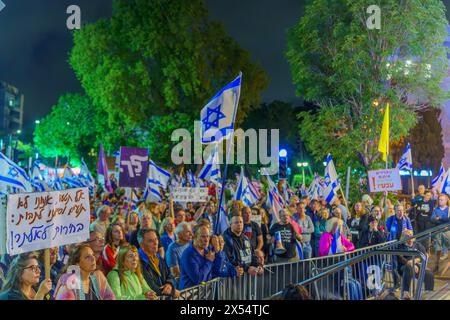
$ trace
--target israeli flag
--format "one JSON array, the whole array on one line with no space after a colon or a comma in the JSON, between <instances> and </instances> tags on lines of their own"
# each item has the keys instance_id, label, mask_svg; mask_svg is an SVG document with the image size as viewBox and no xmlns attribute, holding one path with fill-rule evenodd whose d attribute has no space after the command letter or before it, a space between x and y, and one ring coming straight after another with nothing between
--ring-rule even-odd
<instances>
[{"instance_id":1,"label":"israeli flag","mask_svg":"<svg viewBox=\"0 0 450 320\"><path fill-rule=\"evenodd\" d=\"M408 143L406 148L404 152L397 165L397 168L400 170L405 170L412 171L412 157L410 144Z\"/></svg>"},{"instance_id":2,"label":"israeli flag","mask_svg":"<svg viewBox=\"0 0 450 320\"><path fill-rule=\"evenodd\" d=\"M270 215L271 221L271 225L280 221L279 215L279 211L284 207L283 198L279 193L277 188L275 184L272 180L269 175L267 175L267 179L269 184L268 189L268 193L266 205L271 209L271 217Z\"/></svg>"},{"instance_id":3,"label":"israeli flag","mask_svg":"<svg viewBox=\"0 0 450 320\"><path fill-rule=\"evenodd\" d=\"M33 164L31 172L31 183L35 192L42 192L51 191L51 189L45 181L42 176L40 172L40 168L38 163L35 161Z\"/></svg>"},{"instance_id":4,"label":"israeli flag","mask_svg":"<svg viewBox=\"0 0 450 320\"><path fill-rule=\"evenodd\" d=\"M437 176L432 180L431 185L431 186L436 188L437 190L441 190L442 186L445 176L445 169L442 163L441 166Z\"/></svg>"},{"instance_id":5,"label":"israeli flag","mask_svg":"<svg viewBox=\"0 0 450 320\"><path fill-rule=\"evenodd\" d=\"M221 173L220 169L219 160L218 145L215 145L214 148L205 163L199 174L199 178L203 180L207 180L219 185L221 184Z\"/></svg>"},{"instance_id":6,"label":"israeli flag","mask_svg":"<svg viewBox=\"0 0 450 320\"><path fill-rule=\"evenodd\" d=\"M146 190L144 194L144 199L147 201L154 201L158 202L162 201L162 197L160 192L160 188L166 189L168 185L169 180L171 176L171 174L165 170L159 167L151 160L149 162L149 173L147 182L147 186Z\"/></svg>"},{"instance_id":7,"label":"israeli flag","mask_svg":"<svg viewBox=\"0 0 450 320\"><path fill-rule=\"evenodd\" d=\"M245 177L244 170L245 169L241 168L241 173L238 185L236 192L234 196L234 200L242 200L245 205L250 207L255 203L258 201L257 195L255 192L254 188L251 183L248 179L249 178Z\"/></svg>"},{"instance_id":8,"label":"israeli flag","mask_svg":"<svg viewBox=\"0 0 450 320\"><path fill-rule=\"evenodd\" d=\"M216 235L220 235L224 233L230 226L228 219L227 213L226 212L224 206L225 197L224 196L220 205L220 209L218 215L214 228L214 234Z\"/></svg>"},{"instance_id":9,"label":"israeli flag","mask_svg":"<svg viewBox=\"0 0 450 320\"><path fill-rule=\"evenodd\" d=\"M240 73L238 77L219 91L207 104L201 111L201 142L204 144L217 143L230 137L234 130L234 126L237 109L240 96L242 73Z\"/></svg>"},{"instance_id":10,"label":"israeli flag","mask_svg":"<svg viewBox=\"0 0 450 320\"><path fill-rule=\"evenodd\" d=\"M95 183L95 181L91 174L89 169L87 165L82 158L81 162L82 164L80 172L80 176L82 176L89 184L89 186L93 186Z\"/></svg>"},{"instance_id":11,"label":"israeli flag","mask_svg":"<svg viewBox=\"0 0 450 320\"><path fill-rule=\"evenodd\" d=\"M327 203L332 203L333 201L337 196L338 191L340 186L340 184L331 155L329 154L328 153L326 164L324 179L323 178L324 184L324 197Z\"/></svg>"},{"instance_id":12,"label":"israeli flag","mask_svg":"<svg viewBox=\"0 0 450 320\"><path fill-rule=\"evenodd\" d=\"M441 185L438 185L439 189L437 189L439 193L444 193L448 195L450 195L450 167L444 175Z\"/></svg>"},{"instance_id":13,"label":"israeli flag","mask_svg":"<svg viewBox=\"0 0 450 320\"><path fill-rule=\"evenodd\" d=\"M333 237L329 252L329 255L332 255L344 252L343 246L342 245L340 227L339 222L338 225L333 236Z\"/></svg>"},{"instance_id":14,"label":"israeli flag","mask_svg":"<svg viewBox=\"0 0 450 320\"><path fill-rule=\"evenodd\" d=\"M55 168L55 180L53 182L52 187L54 191L59 191L64 190L64 187L60 177L59 178L58 170L59 169Z\"/></svg>"},{"instance_id":15,"label":"israeli flag","mask_svg":"<svg viewBox=\"0 0 450 320\"><path fill-rule=\"evenodd\" d=\"M3 153L0 152L0 180L1 190L6 190L7 187L13 188L17 189L14 191L25 192L33 192L33 189L29 179L25 171L12 161L6 157Z\"/></svg>"}]
</instances>

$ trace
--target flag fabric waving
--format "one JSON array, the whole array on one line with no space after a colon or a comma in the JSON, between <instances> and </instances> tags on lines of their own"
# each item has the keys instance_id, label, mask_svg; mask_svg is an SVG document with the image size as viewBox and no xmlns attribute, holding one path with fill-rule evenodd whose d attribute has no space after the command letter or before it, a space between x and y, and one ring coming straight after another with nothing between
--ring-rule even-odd
<instances>
[{"instance_id":1,"label":"flag fabric waving","mask_svg":"<svg viewBox=\"0 0 450 320\"><path fill-rule=\"evenodd\" d=\"M271 210L272 214L271 215L271 225L280 221L279 216L279 212L283 207L284 205L283 198L279 193L278 189L274 183L271 179L269 175L266 175L269 184L268 188L267 205Z\"/></svg>"},{"instance_id":2,"label":"flag fabric waving","mask_svg":"<svg viewBox=\"0 0 450 320\"><path fill-rule=\"evenodd\" d=\"M445 175L445 169L442 163L441 166L437 176L432 180L431 185L431 186L437 188L435 189L440 190L442 189L442 185L444 181Z\"/></svg>"},{"instance_id":3,"label":"flag fabric waving","mask_svg":"<svg viewBox=\"0 0 450 320\"><path fill-rule=\"evenodd\" d=\"M238 77L219 91L207 104L201 111L201 142L204 144L215 143L220 142L223 138L228 139L231 135L234 129L234 125L240 94L242 76L241 72Z\"/></svg>"},{"instance_id":4,"label":"flag fabric waving","mask_svg":"<svg viewBox=\"0 0 450 320\"><path fill-rule=\"evenodd\" d=\"M324 179L325 188L324 186L324 196L327 203L332 203L333 201L337 196L338 191L340 186L340 184L331 155L329 154L327 158Z\"/></svg>"},{"instance_id":5,"label":"flag fabric waving","mask_svg":"<svg viewBox=\"0 0 450 320\"><path fill-rule=\"evenodd\" d=\"M383 122L381 134L378 149L378 151L382 153L382 155L383 161L387 161L387 157L389 153L389 103L387 103L386 109Z\"/></svg>"},{"instance_id":6,"label":"flag fabric waving","mask_svg":"<svg viewBox=\"0 0 450 320\"><path fill-rule=\"evenodd\" d=\"M26 172L11 160L7 158L4 154L0 152L0 185L2 185L2 190L6 190L7 187L16 188L16 191L23 192L32 192L33 190L32 186Z\"/></svg>"},{"instance_id":7,"label":"flag fabric waving","mask_svg":"<svg viewBox=\"0 0 450 320\"><path fill-rule=\"evenodd\" d=\"M221 175L219 161L218 145L215 145L211 153L205 163L198 176L200 179L205 180L211 181L217 185L221 185Z\"/></svg>"},{"instance_id":8,"label":"flag fabric waving","mask_svg":"<svg viewBox=\"0 0 450 320\"><path fill-rule=\"evenodd\" d=\"M154 200L158 202L162 201L162 197L160 191L160 187L166 189L168 185L169 180L171 176L171 174L165 170L159 167L151 160L149 162L149 171L146 190L144 194L144 198L146 201L150 201Z\"/></svg>"},{"instance_id":9,"label":"flag fabric waving","mask_svg":"<svg viewBox=\"0 0 450 320\"><path fill-rule=\"evenodd\" d=\"M332 255L344 252L341 240L341 235L339 222L338 225L333 236L332 241L329 252L329 255Z\"/></svg>"},{"instance_id":10,"label":"flag fabric waving","mask_svg":"<svg viewBox=\"0 0 450 320\"><path fill-rule=\"evenodd\" d=\"M412 157L410 144L408 143L406 148L404 152L397 165L397 168L400 170L405 170L412 171L413 167L412 166Z\"/></svg>"},{"instance_id":11,"label":"flag fabric waving","mask_svg":"<svg viewBox=\"0 0 450 320\"><path fill-rule=\"evenodd\" d=\"M250 183L248 179L245 175L243 166L242 168L241 166L241 173L238 185L236 192L234 196L234 200L242 200L245 205L250 207L251 206L258 201L257 194L255 193L254 186Z\"/></svg>"}]
</instances>

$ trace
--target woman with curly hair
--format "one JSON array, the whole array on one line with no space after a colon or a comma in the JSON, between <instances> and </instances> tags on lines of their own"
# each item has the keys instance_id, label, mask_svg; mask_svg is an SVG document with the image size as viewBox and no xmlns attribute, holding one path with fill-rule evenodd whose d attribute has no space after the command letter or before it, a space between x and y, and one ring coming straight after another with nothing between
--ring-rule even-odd
<instances>
[{"instance_id":1,"label":"woman with curly hair","mask_svg":"<svg viewBox=\"0 0 450 320\"><path fill-rule=\"evenodd\" d=\"M151 290L143 277L140 262L138 250L135 246L128 246L121 248L119 252L116 267L107 275L108 282L115 295L117 300L157 300L158 298L155 292Z\"/></svg>"}]
</instances>

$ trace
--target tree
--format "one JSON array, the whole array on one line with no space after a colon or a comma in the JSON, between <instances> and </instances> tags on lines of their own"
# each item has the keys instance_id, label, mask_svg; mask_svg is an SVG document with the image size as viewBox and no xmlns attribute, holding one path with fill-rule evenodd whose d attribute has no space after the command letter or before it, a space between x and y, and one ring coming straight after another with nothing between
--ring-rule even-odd
<instances>
[{"instance_id":1,"label":"tree","mask_svg":"<svg viewBox=\"0 0 450 320\"><path fill-rule=\"evenodd\" d=\"M57 105L53 106L51 113L44 118L36 128L34 134L34 143L41 156L50 158L61 157L68 157L72 160L79 162L81 157L91 160L88 156L93 150L97 150L102 137L102 133L108 131L108 128L103 120L106 116L105 112L94 106L89 98L83 95L77 94L67 94L60 97Z\"/></svg>"},{"instance_id":2,"label":"tree","mask_svg":"<svg viewBox=\"0 0 450 320\"><path fill-rule=\"evenodd\" d=\"M332 153L338 168L342 169L348 165L366 170L382 166L377 148L386 102L391 104L391 128L390 137L393 142L405 136L417 123L417 112L429 106L437 107L448 95L439 87L447 72L446 49L443 45L447 23L444 4L437 0L412 0L408 1L386 0L381 2L382 22L380 30L369 30L366 26L367 14L366 9L372 2L364 0L313 0L305 9L305 13L298 24L289 30L287 57L289 61L297 94L320 106L317 112L303 112L299 114L301 136L313 156L318 160L324 159L328 152Z\"/></svg>"},{"instance_id":3,"label":"tree","mask_svg":"<svg viewBox=\"0 0 450 320\"><path fill-rule=\"evenodd\" d=\"M74 46L70 54L70 63L87 94L96 104L106 111L108 127L120 133L118 138L109 136L109 132L105 132L104 139L117 148L126 143L150 148L152 159L168 160L170 156L170 129L175 128L193 128L193 120L199 120L200 110L219 89L238 75L239 71L243 72L242 92L236 121L240 124L248 113L259 106L261 91L265 89L268 83L266 73L256 64L251 61L249 53L241 48L225 31L223 25L209 20L207 10L202 0L183 1L145 0L114 0L112 18L108 20L102 19L92 24L88 24L74 34Z\"/></svg>"}]
</instances>

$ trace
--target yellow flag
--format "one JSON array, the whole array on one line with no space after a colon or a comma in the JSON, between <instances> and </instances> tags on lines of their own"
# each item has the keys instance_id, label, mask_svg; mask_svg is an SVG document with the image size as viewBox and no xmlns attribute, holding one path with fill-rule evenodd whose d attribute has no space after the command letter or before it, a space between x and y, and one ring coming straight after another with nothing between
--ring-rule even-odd
<instances>
[{"instance_id":1,"label":"yellow flag","mask_svg":"<svg viewBox=\"0 0 450 320\"><path fill-rule=\"evenodd\" d=\"M384 116L383 124L379 143L378 150L380 152L383 154L383 161L387 161L387 156L389 153L389 103L387 103L386 110Z\"/></svg>"}]
</instances>

